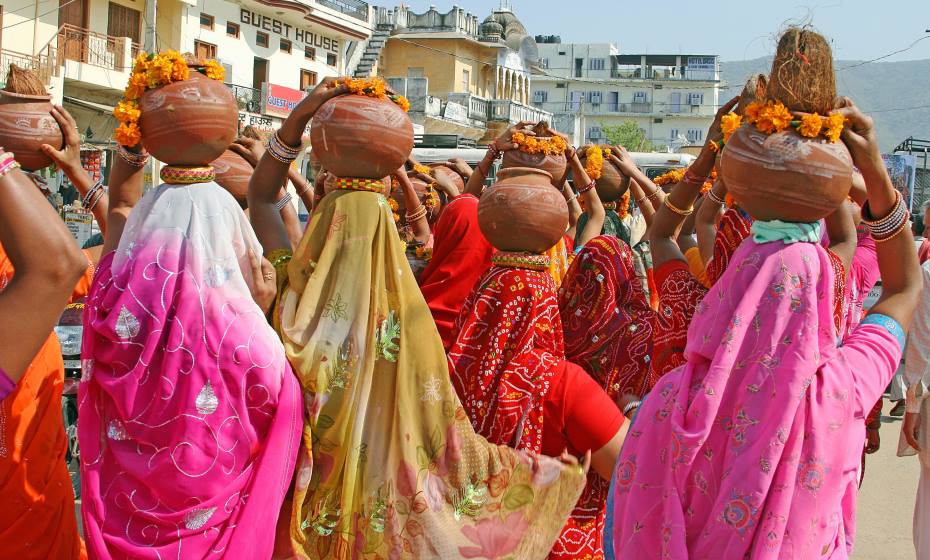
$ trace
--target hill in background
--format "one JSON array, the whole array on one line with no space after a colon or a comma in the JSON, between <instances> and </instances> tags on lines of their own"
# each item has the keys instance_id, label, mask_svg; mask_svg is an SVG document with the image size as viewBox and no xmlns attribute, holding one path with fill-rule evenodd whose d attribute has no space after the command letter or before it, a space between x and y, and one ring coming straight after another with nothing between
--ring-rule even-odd
<instances>
[{"instance_id":1,"label":"hill in background","mask_svg":"<svg viewBox=\"0 0 930 560\"><path fill-rule=\"evenodd\" d=\"M836 61L838 93L852 98L861 108L875 119L882 153L890 153L895 147L909 136L930 140L930 60L896 62L876 62L845 69L858 61ZM727 99L726 95L737 95L746 79L753 73L769 73L771 66L771 57L744 61L721 62L722 77L730 86L722 95L721 103Z\"/></svg>"}]
</instances>

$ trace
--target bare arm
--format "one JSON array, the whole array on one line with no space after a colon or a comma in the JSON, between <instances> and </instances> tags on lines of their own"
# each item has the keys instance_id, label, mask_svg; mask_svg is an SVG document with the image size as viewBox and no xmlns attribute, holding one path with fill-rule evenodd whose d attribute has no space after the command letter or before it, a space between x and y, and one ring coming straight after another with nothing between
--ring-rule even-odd
<instances>
[{"instance_id":1,"label":"bare arm","mask_svg":"<svg viewBox=\"0 0 930 560\"><path fill-rule=\"evenodd\" d=\"M250 219L258 239L266 253L278 249L291 249L291 242L280 213L275 206L281 186L288 175L290 164L280 161L266 152L258 163L251 179L247 196L250 213ZM335 87L330 86L337 79L330 77L320 82L309 95L304 98L286 119L277 133L280 140L287 146L297 146L301 144L302 136L307 124L322 104L332 98L347 92L346 86L342 85ZM247 147L247 139L239 139L236 143ZM240 149L232 146L238 153Z\"/></svg>"},{"instance_id":2,"label":"bare arm","mask_svg":"<svg viewBox=\"0 0 930 560\"><path fill-rule=\"evenodd\" d=\"M676 242L683 254L697 245L694 238L695 224L696 216L707 202L706 197L699 197L695 204L694 212L687 216L684 221L677 237Z\"/></svg>"},{"instance_id":3,"label":"bare arm","mask_svg":"<svg viewBox=\"0 0 930 560\"><path fill-rule=\"evenodd\" d=\"M579 195L584 201L585 209L588 219L577 241L577 247L582 247L593 238L601 234L606 217L606 213L595 187L587 190ZM575 182L583 188L592 182L578 156L577 152L573 150L568 160Z\"/></svg>"},{"instance_id":4,"label":"bare arm","mask_svg":"<svg viewBox=\"0 0 930 560\"><path fill-rule=\"evenodd\" d=\"M308 211L312 211L314 204L314 195L312 186L308 180L295 169L289 167L288 174L288 178L294 186L298 196L301 200Z\"/></svg>"},{"instance_id":5,"label":"bare arm","mask_svg":"<svg viewBox=\"0 0 930 560\"><path fill-rule=\"evenodd\" d=\"M107 254L118 247L125 225L132 210L142 196L143 190L143 178L144 164L140 166L131 165L119 154L114 160L110 175L109 204L103 254ZM129 153L138 154L140 148L125 148Z\"/></svg>"},{"instance_id":6,"label":"bare arm","mask_svg":"<svg viewBox=\"0 0 930 560\"><path fill-rule=\"evenodd\" d=\"M576 195L567 180L563 185L562 189L562 193L566 200L568 206L569 216L569 228L565 233L574 239L576 234L576 226L580 217L583 212Z\"/></svg>"},{"instance_id":7,"label":"bare arm","mask_svg":"<svg viewBox=\"0 0 930 560\"><path fill-rule=\"evenodd\" d=\"M602 479L609 481L612 479L616 465L617 460L630 425L630 421L624 421L620 429L607 444L592 453L591 462L593 468Z\"/></svg>"},{"instance_id":8,"label":"bare arm","mask_svg":"<svg viewBox=\"0 0 930 560\"><path fill-rule=\"evenodd\" d=\"M425 209L421 203L413 185L403 167L394 176L401 186L404 198L405 206L408 210L406 215L407 225L410 228L415 241L425 244L429 241L430 230L426 214L421 208ZM409 217L415 214L420 214L417 218L411 221Z\"/></svg>"},{"instance_id":9,"label":"bare arm","mask_svg":"<svg viewBox=\"0 0 930 560\"><path fill-rule=\"evenodd\" d=\"M702 261L706 265L713 258L718 218L723 212L723 205L713 199L709 193L703 197L703 202L695 214L695 231L697 238L697 243ZM717 199L724 200L726 196L726 188L722 180L718 178L711 191Z\"/></svg>"},{"instance_id":10,"label":"bare arm","mask_svg":"<svg viewBox=\"0 0 930 560\"><path fill-rule=\"evenodd\" d=\"M95 185L81 164L80 155L80 137L75 119L62 107L55 105L51 113L56 120L63 133L64 145L63 150L58 150L47 144L41 146L42 151L55 162L55 163L69 179L78 191L82 200ZM108 206L108 194L102 191L93 196L88 202L92 207L92 213L102 233L106 233Z\"/></svg>"},{"instance_id":11,"label":"bare arm","mask_svg":"<svg viewBox=\"0 0 930 560\"><path fill-rule=\"evenodd\" d=\"M52 331L77 282L87 267L87 261L78 249L76 243L45 198L31 180L16 168L0 178L0 242L15 270L13 278L0 294L0 332L5 333L5 343L0 346L0 366L14 383L18 382Z\"/></svg>"},{"instance_id":12,"label":"bare arm","mask_svg":"<svg viewBox=\"0 0 930 560\"><path fill-rule=\"evenodd\" d=\"M853 209L849 207L853 205L858 213L858 206L853 202L846 201L825 220L827 232L830 240L830 248L840 259L843 264L846 277L849 277L852 262L857 245L857 235L855 223L852 216Z\"/></svg>"},{"instance_id":13,"label":"bare arm","mask_svg":"<svg viewBox=\"0 0 930 560\"><path fill-rule=\"evenodd\" d=\"M910 323L922 286L922 278L914 246L913 236L909 227L904 227L899 233L887 240L876 244L879 267L882 279L882 296L869 312L890 316L906 328ZM880 155L873 120L862 112L846 97L842 108L837 111L847 119L848 124L842 132L842 139L849 149L854 163L863 174L868 195L868 207L873 218L883 218L893 211L898 201L898 197Z\"/></svg>"}]
</instances>

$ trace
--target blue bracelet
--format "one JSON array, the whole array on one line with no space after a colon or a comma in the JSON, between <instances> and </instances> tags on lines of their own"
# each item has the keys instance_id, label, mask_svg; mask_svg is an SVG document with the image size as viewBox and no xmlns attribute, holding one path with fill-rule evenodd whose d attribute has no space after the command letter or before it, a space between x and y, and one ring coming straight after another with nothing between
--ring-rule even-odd
<instances>
[{"instance_id":1,"label":"blue bracelet","mask_svg":"<svg viewBox=\"0 0 930 560\"><path fill-rule=\"evenodd\" d=\"M898 342L901 349L903 350L905 345L906 336L902 326L894 319L886 315L875 313L870 313L861 321L860 325L873 324L884 327L891 335L895 337Z\"/></svg>"}]
</instances>

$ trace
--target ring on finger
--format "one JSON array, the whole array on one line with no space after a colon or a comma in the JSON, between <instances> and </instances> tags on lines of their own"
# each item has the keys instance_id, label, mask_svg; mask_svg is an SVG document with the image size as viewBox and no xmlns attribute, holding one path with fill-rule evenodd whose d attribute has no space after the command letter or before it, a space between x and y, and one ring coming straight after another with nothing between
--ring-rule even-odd
<instances>
[{"instance_id":1,"label":"ring on finger","mask_svg":"<svg viewBox=\"0 0 930 560\"><path fill-rule=\"evenodd\" d=\"M267 274L266 272L263 276L266 281L271 281L274 277L273 273L269 272Z\"/></svg>"}]
</instances>

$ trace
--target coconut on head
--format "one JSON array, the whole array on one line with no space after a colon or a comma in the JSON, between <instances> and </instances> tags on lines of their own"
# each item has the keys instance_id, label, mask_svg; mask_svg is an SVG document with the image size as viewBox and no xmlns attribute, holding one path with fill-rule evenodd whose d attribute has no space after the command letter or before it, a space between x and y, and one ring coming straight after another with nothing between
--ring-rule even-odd
<instances>
[{"instance_id":1,"label":"coconut on head","mask_svg":"<svg viewBox=\"0 0 930 560\"><path fill-rule=\"evenodd\" d=\"M768 80L765 75L761 73L752 75L747 81L740 95L739 101L736 110L738 114L743 115L747 106L756 102L764 102L766 98Z\"/></svg>"},{"instance_id":2,"label":"coconut on head","mask_svg":"<svg viewBox=\"0 0 930 560\"><path fill-rule=\"evenodd\" d=\"M803 136L791 126L770 134L750 125L740 127L731 135L720 158L719 173L737 204L758 220L779 220L789 222L813 222L826 217L842 205L850 190L853 169L851 156L845 144L818 136L812 137ZM763 82L765 103L782 103L788 111L826 115L835 108L836 92L831 49L826 39L812 30L793 27L785 31L780 38L768 83ZM747 84L753 97L761 92L758 77L754 86Z\"/></svg>"},{"instance_id":3,"label":"coconut on head","mask_svg":"<svg viewBox=\"0 0 930 560\"><path fill-rule=\"evenodd\" d=\"M63 145L63 134L57 122L51 114L52 107L51 97L46 90L42 80L35 72L10 63L6 85L0 92L0 147L14 154L18 163L27 170L37 170L51 165L52 161L40 148L43 143L60 149Z\"/></svg>"}]
</instances>

